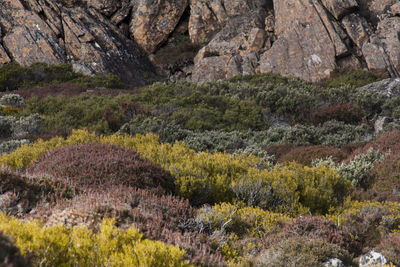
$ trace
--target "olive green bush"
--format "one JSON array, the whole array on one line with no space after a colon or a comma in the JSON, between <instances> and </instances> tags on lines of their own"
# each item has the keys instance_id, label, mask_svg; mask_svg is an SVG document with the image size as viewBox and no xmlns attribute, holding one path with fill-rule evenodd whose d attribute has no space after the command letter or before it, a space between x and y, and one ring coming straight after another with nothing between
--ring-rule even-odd
<instances>
[{"instance_id":1,"label":"olive green bush","mask_svg":"<svg viewBox=\"0 0 400 267\"><path fill-rule=\"evenodd\" d=\"M117 88L121 88L124 86L116 75L95 76L87 76L73 71L71 66L66 64L50 65L43 63L35 63L28 67L21 66L14 62L6 64L0 67L0 92L17 90L18 89L33 86L41 85L49 83L56 83L67 82L76 83L93 87Z\"/></svg>"}]
</instances>

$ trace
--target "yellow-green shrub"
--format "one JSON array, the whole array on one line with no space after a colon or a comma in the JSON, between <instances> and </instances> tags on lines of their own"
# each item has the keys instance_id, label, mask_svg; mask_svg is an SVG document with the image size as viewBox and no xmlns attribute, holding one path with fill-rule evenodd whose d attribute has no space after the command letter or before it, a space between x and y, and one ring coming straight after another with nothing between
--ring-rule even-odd
<instances>
[{"instance_id":1,"label":"yellow-green shrub","mask_svg":"<svg viewBox=\"0 0 400 267\"><path fill-rule=\"evenodd\" d=\"M236 206L230 203L220 203L222 204L217 204L211 207L204 207L198 211L196 221L200 224L207 230L213 231L218 230L223 230L228 233L233 232L239 236L248 235L255 237L261 237L267 235L273 228L281 225L290 220L290 218L282 214L270 212L257 207L247 207L241 204L241 205Z\"/></svg>"},{"instance_id":2,"label":"yellow-green shrub","mask_svg":"<svg viewBox=\"0 0 400 267\"><path fill-rule=\"evenodd\" d=\"M22 254L32 256L35 265L39 266L190 266L184 259L185 251L176 246L168 245L158 241L144 240L139 232L136 228L130 228L126 230L120 230L114 226L114 220L105 220L100 227L98 232L96 233L84 226L77 226L69 228L62 225L54 226L45 228L39 221L32 221L24 222L18 219L6 216L4 213L0 213L0 230L6 234L12 236L16 244L20 249Z\"/></svg>"},{"instance_id":3,"label":"yellow-green shrub","mask_svg":"<svg viewBox=\"0 0 400 267\"><path fill-rule=\"evenodd\" d=\"M265 201L266 205L271 210L295 214L302 210L302 206L307 207L313 213L326 214L330 208L340 205L344 197L348 194L351 187L348 181L340 176L332 169L324 165L316 167L304 167L295 163L276 167L271 170L266 169L262 164L262 159L251 155L233 155L225 153L198 153L179 142L172 144L160 144L157 136L152 134L131 136L116 134L109 136L97 136L84 130L76 130L66 139L56 137L48 141L39 141L30 146L23 146L12 153L0 156L0 162L15 169L24 169L41 155L58 146L67 146L92 142L98 142L108 144L113 144L136 150L144 157L168 170L175 178L177 193L182 196L191 200L191 204L198 205L206 203L231 202L234 198L233 186L240 181L261 181L267 192Z\"/></svg>"}]
</instances>

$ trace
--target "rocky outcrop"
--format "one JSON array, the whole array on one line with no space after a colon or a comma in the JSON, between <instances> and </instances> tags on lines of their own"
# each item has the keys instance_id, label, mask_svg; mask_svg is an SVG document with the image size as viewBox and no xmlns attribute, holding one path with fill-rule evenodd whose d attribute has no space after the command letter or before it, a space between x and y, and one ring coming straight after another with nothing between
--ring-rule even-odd
<instances>
[{"instance_id":1,"label":"rocky outcrop","mask_svg":"<svg viewBox=\"0 0 400 267\"><path fill-rule=\"evenodd\" d=\"M123 81L136 85L142 85L146 83L142 73L153 73L152 67L145 53L133 42L120 33L119 29L108 20L94 8L70 7L63 6L52 0L31 0L23 2L19 0L5 0L0 2L0 24L2 31L0 42L0 63L4 64L11 60L25 66L38 62L44 62L49 64L64 63L71 63L75 69L86 74L102 74L113 73L119 75Z\"/></svg>"},{"instance_id":2,"label":"rocky outcrop","mask_svg":"<svg viewBox=\"0 0 400 267\"><path fill-rule=\"evenodd\" d=\"M130 31L133 37L146 52L151 53L155 51L157 47L167 39L171 32L173 32L186 8L189 0L161 0L157 1L147 0L140 0L138 1L134 1L134 5L132 18L130 22Z\"/></svg>"},{"instance_id":3,"label":"rocky outcrop","mask_svg":"<svg viewBox=\"0 0 400 267\"><path fill-rule=\"evenodd\" d=\"M148 57L154 62L158 51L178 35L186 34L193 46L202 46L195 59L185 60L183 65L159 71L175 81L181 77L197 82L227 78L237 75L272 72L287 76L295 76L312 82L330 77L331 73L339 69L347 70L365 68L395 77L400 76L400 2L396 0L374 0L368 1L346 0L180 0L61 0L2 0L0 4L0 65L15 61L23 65L29 65L35 62L58 63L71 63L75 70L88 74L116 73L126 82L138 85L145 84L144 76L152 76L154 71ZM172 54L180 56L178 52Z\"/></svg>"}]
</instances>

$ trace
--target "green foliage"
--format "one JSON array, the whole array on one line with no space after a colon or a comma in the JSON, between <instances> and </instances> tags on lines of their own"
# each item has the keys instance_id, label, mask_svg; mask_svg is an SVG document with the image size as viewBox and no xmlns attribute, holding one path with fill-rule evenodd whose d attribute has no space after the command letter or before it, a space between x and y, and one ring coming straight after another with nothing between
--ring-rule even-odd
<instances>
[{"instance_id":1,"label":"green foliage","mask_svg":"<svg viewBox=\"0 0 400 267\"><path fill-rule=\"evenodd\" d=\"M7 141L0 143L0 155L7 153L10 153L17 149L19 147L23 145L29 145L30 143L30 141L26 139L23 139L19 140L13 140Z\"/></svg>"},{"instance_id":2,"label":"green foliage","mask_svg":"<svg viewBox=\"0 0 400 267\"><path fill-rule=\"evenodd\" d=\"M15 107L20 107L24 105L25 104L25 100L20 95L16 94L4 94L0 99L0 105L4 106Z\"/></svg>"},{"instance_id":3,"label":"green foliage","mask_svg":"<svg viewBox=\"0 0 400 267\"><path fill-rule=\"evenodd\" d=\"M16 244L20 249L23 255L27 255L32 256L34 264L39 266L190 266L184 259L185 251L175 246L167 245L161 242L142 239L142 236L136 228L130 228L126 230L120 230L114 226L114 220L104 220L97 234L83 225L70 228L61 225L50 227L45 227L40 223L36 221L24 222L15 218L7 217L4 213L0 213L0 230L14 238Z\"/></svg>"},{"instance_id":4,"label":"green foliage","mask_svg":"<svg viewBox=\"0 0 400 267\"><path fill-rule=\"evenodd\" d=\"M195 205L219 202L231 202L234 198L234 192L231 187L243 179L256 181L261 180L268 192L263 201L270 210L298 213L303 207L309 208L311 212L324 214L331 208L341 204L344 198L350 191L350 185L348 181L340 176L332 169L325 166L319 167L306 167L293 163L286 166L277 166L271 170L266 169L269 165L265 165L261 159L254 156L236 155L231 155L224 153L197 153L181 143L169 144L160 144L157 137L153 135L130 137L117 134L110 136L97 136L86 131L76 131L67 139L59 138L54 138L48 141L39 140L31 146L23 146L10 154L6 154L0 157L0 162L16 169L24 169L41 156L55 147L97 142L117 145L136 150L144 157L168 170L176 179L177 192L182 196L187 198Z\"/></svg>"},{"instance_id":5,"label":"green foliage","mask_svg":"<svg viewBox=\"0 0 400 267\"><path fill-rule=\"evenodd\" d=\"M347 72L344 74L337 76L335 76L326 81L326 83L329 87L333 87L333 88L342 86L343 85L349 85L355 87L361 87L368 84L375 82L379 80L379 77L373 73L369 71L361 70L354 70Z\"/></svg>"},{"instance_id":6,"label":"green foliage","mask_svg":"<svg viewBox=\"0 0 400 267\"><path fill-rule=\"evenodd\" d=\"M0 92L17 90L21 88L42 85L48 83L71 82L95 87L116 88L120 88L124 86L116 75L94 76L85 76L82 74L77 73L73 71L71 66L66 64L52 65L48 65L44 63L35 63L28 67L23 67L15 63L9 63L0 67Z\"/></svg>"},{"instance_id":7,"label":"green foliage","mask_svg":"<svg viewBox=\"0 0 400 267\"><path fill-rule=\"evenodd\" d=\"M75 129L84 128L88 128L103 133L109 133L117 131L124 123L130 120L136 111L135 105L127 99L127 100L118 97L104 96L89 96L82 95L74 97L48 97L41 100L35 97L28 99L24 109L20 114L25 115L27 114L38 113L45 117L43 125L43 129L48 130L53 130L65 128L71 128Z\"/></svg>"},{"instance_id":8,"label":"green foliage","mask_svg":"<svg viewBox=\"0 0 400 267\"><path fill-rule=\"evenodd\" d=\"M328 159L322 160L317 160L313 163L314 165L327 164L331 168L335 169L341 176L346 178L351 182L353 186L360 186L364 188L368 188L372 183L372 176L370 172L374 168L375 164L381 161L385 158L385 155L378 151L376 151L371 148L367 153L361 153L357 155L349 162L343 162L337 165L330 156Z\"/></svg>"},{"instance_id":9,"label":"green foliage","mask_svg":"<svg viewBox=\"0 0 400 267\"><path fill-rule=\"evenodd\" d=\"M211 207L207 206L202 208L199 210L196 218L196 222L203 231L213 232L216 231L221 231L226 234L233 233L240 237L247 235L255 237L260 237L265 236L276 227L281 225L290 219L286 215L269 212L257 207L248 207L241 205L235 205L228 203L221 203Z\"/></svg>"}]
</instances>

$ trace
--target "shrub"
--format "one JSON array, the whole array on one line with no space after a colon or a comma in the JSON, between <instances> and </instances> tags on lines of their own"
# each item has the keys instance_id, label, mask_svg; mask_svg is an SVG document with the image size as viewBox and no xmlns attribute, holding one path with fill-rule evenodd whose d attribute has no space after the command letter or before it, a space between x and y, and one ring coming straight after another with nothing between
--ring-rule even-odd
<instances>
[{"instance_id":1,"label":"shrub","mask_svg":"<svg viewBox=\"0 0 400 267\"><path fill-rule=\"evenodd\" d=\"M44 63L35 63L28 67L23 67L15 63L9 63L0 67L0 91L11 91L26 87L48 83L67 82L71 82L96 87L119 88L123 86L119 79L115 75L95 76L84 76L83 74L75 73L70 65L64 64L52 65L48 65Z\"/></svg>"},{"instance_id":2,"label":"shrub","mask_svg":"<svg viewBox=\"0 0 400 267\"><path fill-rule=\"evenodd\" d=\"M194 223L195 210L190 205L188 201L171 195L159 195L146 190L129 187L117 186L107 188L92 190L83 194L79 194L72 199L58 202L54 207L39 206L31 217L40 219L45 221L45 226L53 226L61 223L69 227L77 225L85 225L91 228L97 229L103 219L114 218L118 227L125 229L133 225L141 231L145 238L162 241L169 244L178 245L186 250L193 264L219 266L223 265L222 257L211 248L206 235L198 233Z\"/></svg>"},{"instance_id":3,"label":"shrub","mask_svg":"<svg viewBox=\"0 0 400 267\"><path fill-rule=\"evenodd\" d=\"M281 234L281 239L286 239L292 237L300 237L306 239L322 239L329 243L335 244L348 251L357 255L362 251L360 245L346 229L337 226L331 221L327 219L322 217L312 216L303 216L305 217L300 217L291 223L286 225Z\"/></svg>"},{"instance_id":4,"label":"shrub","mask_svg":"<svg viewBox=\"0 0 400 267\"><path fill-rule=\"evenodd\" d=\"M321 266L326 261L332 258L339 258L346 266L353 265L352 258L348 252L337 245L329 243L322 239L306 239L302 237L295 237L276 243L270 248L264 251L257 257L248 261L251 264L258 266Z\"/></svg>"},{"instance_id":5,"label":"shrub","mask_svg":"<svg viewBox=\"0 0 400 267\"><path fill-rule=\"evenodd\" d=\"M333 77L325 82L328 86L329 87L338 87L342 85L349 85L355 87L360 87L374 82L379 81L379 77L373 73L369 71L361 70L353 70L341 75L339 75L333 76Z\"/></svg>"},{"instance_id":6,"label":"shrub","mask_svg":"<svg viewBox=\"0 0 400 267\"><path fill-rule=\"evenodd\" d=\"M341 177L333 170L324 166L320 168L306 167L296 164L291 164L287 166L278 166L269 171L261 159L253 156L239 155L231 155L223 153L197 153L181 143L172 144L159 144L157 137L153 135L130 137L117 134L109 137L103 136L98 137L85 131L75 131L68 139L56 138L46 141L38 141L30 147L23 146L10 154L6 154L0 157L0 162L18 170L25 168L42 155L54 148L60 146L68 146L93 142L97 142L135 149L144 157L168 170L175 178L175 184L180 195L191 200L192 205L200 205L205 203L228 202L233 201L234 195L231 186L243 179L254 180L262 180L270 194L264 196L271 209L281 209L291 212L296 212L299 203L308 208L313 212L324 213L331 207L340 204L343 199L350 191L349 181Z\"/></svg>"},{"instance_id":7,"label":"shrub","mask_svg":"<svg viewBox=\"0 0 400 267\"><path fill-rule=\"evenodd\" d=\"M375 167L374 166L385 158L385 155L378 151L376 151L371 148L367 153L361 153L355 156L351 161L338 164L335 163L331 157L326 160L318 160L314 161L314 165L326 164L330 167L334 169L343 177L351 181L352 185L355 186L361 187L366 189L371 186L373 182L373 178L371 174L371 170Z\"/></svg>"},{"instance_id":8,"label":"shrub","mask_svg":"<svg viewBox=\"0 0 400 267\"><path fill-rule=\"evenodd\" d=\"M304 165L311 166L312 162L317 159L322 159L326 158L331 157L334 162L340 162L346 158L346 154L340 150L334 147L323 146L316 146L300 147L294 148L287 153L282 156L278 158L278 162L288 162L295 161Z\"/></svg>"},{"instance_id":9,"label":"shrub","mask_svg":"<svg viewBox=\"0 0 400 267\"><path fill-rule=\"evenodd\" d=\"M207 206L202 208L199 210L196 218L196 222L201 231L207 231L211 233L215 231L220 231L223 233L228 234L233 233L240 237L247 235L254 237L261 237L265 236L276 227L280 226L290 219L286 216L281 214L269 212L257 207L248 207L241 205L235 205L228 203L221 203L211 207Z\"/></svg>"},{"instance_id":10,"label":"shrub","mask_svg":"<svg viewBox=\"0 0 400 267\"><path fill-rule=\"evenodd\" d=\"M99 187L101 188L113 185L126 185L141 188L156 188L160 186L168 192L174 192L174 181L171 175L149 161L142 158L134 151L129 149L111 145L91 143L68 147L59 147L40 157L27 170L28 174L41 175L48 175L53 178L81 188L92 187Z\"/></svg>"},{"instance_id":11,"label":"shrub","mask_svg":"<svg viewBox=\"0 0 400 267\"><path fill-rule=\"evenodd\" d=\"M330 216L331 219L339 222L341 226L346 228L360 243L364 247L372 248L379 243L381 238L387 234L398 230L400 225L400 204L391 202L380 203L378 202L353 202L345 205L343 209L337 212L337 214Z\"/></svg>"},{"instance_id":12,"label":"shrub","mask_svg":"<svg viewBox=\"0 0 400 267\"><path fill-rule=\"evenodd\" d=\"M392 234L383 238L378 246L374 249L384 255L386 259L396 265L400 265L400 234L398 233L396 234Z\"/></svg>"},{"instance_id":13,"label":"shrub","mask_svg":"<svg viewBox=\"0 0 400 267\"><path fill-rule=\"evenodd\" d=\"M43 124L44 130L54 130L64 128L74 128L72 129L86 128L103 133L109 133L117 131L123 124L127 122L135 115L138 108L129 98L105 96L99 96L82 95L74 97L48 97L41 100L35 97L28 99L24 110L19 113L26 115L36 113L43 115L46 119Z\"/></svg>"},{"instance_id":14,"label":"shrub","mask_svg":"<svg viewBox=\"0 0 400 267\"><path fill-rule=\"evenodd\" d=\"M0 193L1 197L0 206L0 210L16 216L22 217L36 208L38 204L45 202L49 203L54 203L55 200L60 198L65 199L70 198L76 193L73 189L55 181L39 177L33 179L22 175L13 173L9 171L1 169L0 172Z\"/></svg>"},{"instance_id":15,"label":"shrub","mask_svg":"<svg viewBox=\"0 0 400 267\"><path fill-rule=\"evenodd\" d=\"M8 237L0 233L0 265L6 267L22 267L31 266L31 264L25 259L21 256L20 251L11 241Z\"/></svg>"},{"instance_id":16,"label":"shrub","mask_svg":"<svg viewBox=\"0 0 400 267\"><path fill-rule=\"evenodd\" d=\"M32 255L34 265L57 266L64 265L68 266L75 265L83 266L81 265L100 266L105 265L112 266L190 266L184 259L185 251L180 249L176 246L167 245L161 242L142 239L142 236L136 228L130 228L126 230L120 230L114 226L113 220L105 220L100 227L99 232L95 233L84 226L78 226L70 228L61 225L45 228L37 221L24 222L18 219L7 217L3 212L0 216L0 230L13 237L17 246L21 249L22 255Z\"/></svg>"},{"instance_id":17,"label":"shrub","mask_svg":"<svg viewBox=\"0 0 400 267\"><path fill-rule=\"evenodd\" d=\"M311 121L315 124L322 124L328 121L334 120L344 122L348 124L357 124L361 122L365 114L363 110L357 106L356 106L351 103L347 103L345 104L335 105L322 108L319 110L312 116Z\"/></svg>"},{"instance_id":18,"label":"shrub","mask_svg":"<svg viewBox=\"0 0 400 267\"><path fill-rule=\"evenodd\" d=\"M16 107L20 107L24 106L25 102L24 98L17 94L4 94L0 99L0 105L5 106Z\"/></svg>"},{"instance_id":19,"label":"shrub","mask_svg":"<svg viewBox=\"0 0 400 267\"><path fill-rule=\"evenodd\" d=\"M18 140L15 140L7 141L0 143L0 155L7 153L10 153L17 149L19 147L23 145L29 145L30 143L30 141L26 139L22 139Z\"/></svg>"}]
</instances>

